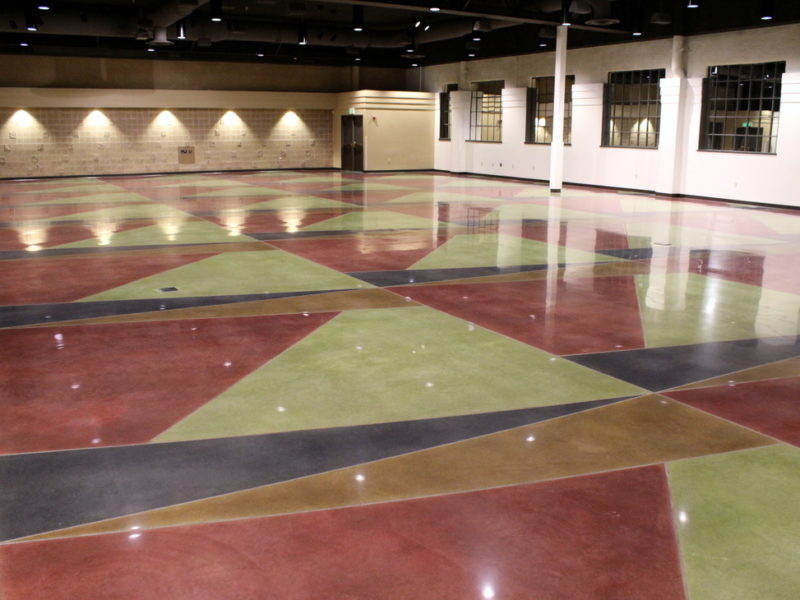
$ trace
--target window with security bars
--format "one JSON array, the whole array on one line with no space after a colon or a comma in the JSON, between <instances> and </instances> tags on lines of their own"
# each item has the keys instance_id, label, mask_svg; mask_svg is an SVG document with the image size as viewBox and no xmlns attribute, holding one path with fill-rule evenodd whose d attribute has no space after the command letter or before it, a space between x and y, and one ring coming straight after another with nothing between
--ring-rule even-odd
<instances>
[{"instance_id":1,"label":"window with security bars","mask_svg":"<svg viewBox=\"0 0 800 600\"><path fill-rule=\"evenodd\" d=\"M450 140L450 91L456 91L458 87L457 84L447 84L446 91L439 94L439 124L439 140Z\"/></svg>"},{"instance_id":2,"label":"window with security bars","mask_svg":"<svg viewBox=\"0 0 800 600\"><path fill-rule=\"evenodd\" d=\"M477 89L471 92L469 130L467 141L490 142L502 142L502 95L503 81L493 81L491 82L482 82L474 84Z\"/></svg>"},{"instance_id":3,"label":"window with security bars","mask_svg":"<svg viewBox=\"0 0 800 600\"><path fill-rule=\"evenodd\" d=\"M527 89L525 143L550 144L552 140L553 117L554 111L554 95L555 77L534 77L532 81L532 86ZM572 89L575 79L574 75L568 75L566 81L564 108L564 130L563 139L565 144L571 144L572 98Z\"/></svg>"},{"instance_id":4,"label":"window with security bars","mask_svg":"<svg viewBox=\"0 0 800 600\"><path fill-rule=\"evenodd\" d=\"M711 150L737 152L775 153L780 109L781 81L785 68L785 61L758 64L709 66L708 76L703 82L702 124L699 146L701 150Z\"/></svg>"},{"instance_id":5,"label":"window with security bars","mask_svg":"<svg viewBox=\"0 0 800 600\"><path fill-rule=\"evenodd\" d=\"M604 109L602 145L610 147L658 148L660 124L660 99L659 80L665 77L665 69L653 69L610 73L604 92Z\"/></svg>"}]
</instances>

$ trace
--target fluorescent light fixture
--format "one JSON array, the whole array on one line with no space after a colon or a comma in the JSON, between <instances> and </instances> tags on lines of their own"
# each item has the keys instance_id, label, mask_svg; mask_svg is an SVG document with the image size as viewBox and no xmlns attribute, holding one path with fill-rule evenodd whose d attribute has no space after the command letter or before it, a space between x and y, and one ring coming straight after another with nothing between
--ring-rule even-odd
<instances>
[{"instance_id":1,"label":"fluorescent light fixture","mask_svg":"<svg viewBox=\"0 0 800 600\"><path fill-rule=\"evenodd\" d=\"M430 12L440 12L441 8L437 6L431 6L429 9Z\"/></svg>"},{"instance_id":2,"label":"fluorescent light fixture","mask_svg":"<svg viewBox=\"0 0 800 600\"><path fill-rule=\"evenodd\" d=\"M44 11L48 11L50 10L50 6L46 4L40 4L37 6L38 10Z\"/></svg>"},{"instance_id":3,"label":"fluorescent light fixture","mask_svg":"<svg viewBox=\"0 0 800 600\"><path fill-rule=\"evenodd\" d=\"M186 38L185 25L183 21L179 21L177 27L177 39L181 40L185 40Z\"/></svg>"},{"instance_id":4,"label":"fluorescent light fixture","mask_svg":"<svg viewBox=\"0 0 800 600\"><path fill-rule=\"evenodd\" d=\"M687 7L688 8L698 8L699 6L699 0L688 0Z\"/></svg>"},{"instance_id":5,"label":"fluorescent light fixture","mask_svg":"<svg viewBox=\"0 0 800 600\"><path fill-rule=\"evenodd\" d=\"M422 22L419 20L418 19L415 23L414 27L417 28L419 28L421 26Z\"/></svg>"},{"instance_id":6,"label":"fluorescent light fixture","mask_svg":"<svg viewBox=\"0 0 800 600\"><path fill-rule=\"evenodd\" d=\"M298 45L307 45L307 29L305 23L298 24Z\"/></svg>"},{"instance_id":7,"label":"fluorescent light fixture","mask_svg":"<svg viewBox=\"0 0 800 600\"><path fill-rule=\"evenodd\" d=\"M19 46L23 47L27 47L30 45L26 42L21 42L20 41Z\"/></svg>"}]
</instances>

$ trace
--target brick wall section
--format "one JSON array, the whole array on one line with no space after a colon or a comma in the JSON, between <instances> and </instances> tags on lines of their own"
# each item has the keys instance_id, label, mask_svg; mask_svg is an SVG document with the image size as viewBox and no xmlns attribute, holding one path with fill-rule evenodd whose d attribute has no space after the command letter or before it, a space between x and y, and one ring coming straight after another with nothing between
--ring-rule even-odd
<instances>
[{"instance_id":1,"label":"brick wall section","mask_svg":"<svg viewBox=\"0 0 800 600\"><path fill-rule=\"evenodd\" d=\"M279 109L244 109L233 111L218 109L173 109L168 112L152 109L104 109L94 112L87 109L59 108L28 109L24 112L0 107L0 177L11 177L253 169L330 167L333 163L333 133L332 110L300 109L290 112ZM181 147L191 147L194 151L179 162Z\"/></svg>"}]
</instances>

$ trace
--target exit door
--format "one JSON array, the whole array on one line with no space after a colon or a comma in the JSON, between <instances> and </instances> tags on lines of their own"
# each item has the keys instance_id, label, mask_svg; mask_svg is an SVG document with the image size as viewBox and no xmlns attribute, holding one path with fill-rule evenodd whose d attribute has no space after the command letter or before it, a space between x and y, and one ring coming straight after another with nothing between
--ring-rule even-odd
<instances>
[{"instance_id":1,"label":"exit door","mask_svg":"<svg viewBox=\"0 0 800 600\"><path fill-rule=\"evenodd\" d=\"M341 120L341 137L342 141L341 150L341 166L343 170L359 171L363 171L364 167L364 148L363 119L363 115L342 115Z\"/></svg>"}]
</instances>

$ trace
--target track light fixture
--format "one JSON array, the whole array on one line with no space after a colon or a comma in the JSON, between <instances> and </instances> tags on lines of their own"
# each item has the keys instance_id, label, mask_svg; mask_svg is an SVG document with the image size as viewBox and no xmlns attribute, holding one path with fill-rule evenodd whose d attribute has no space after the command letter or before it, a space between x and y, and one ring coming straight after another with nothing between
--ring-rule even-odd
<instances>
[{"instance_id":1,"label":"track light fixture","mask_svg":"<svg viewBox=\"0 0 800 600\"><path fill-rule=\"evenodd\" d=\"M32 8L25 9L25 29L30 32L36 32L43 23L36 13Z\"/></svg>"},{"instance_id":2,"label":"track light fixture","mask_svg":"<svg viewBox=\"0 0 800 600\"><path fill-rule=\"evenodd\" d=\"M632 36L638 37L642 35L642 13L641 0L637 0L634 4L633 13L633 25Z\"/></svg>"},{"instance_id":3,"label":"track light fixture","mask_svg":"<svg viewBox=\"0 0 800 600\"><path fill-rule=\"evenodd\" d=\"M561 11L562 15L561 20L561 24L564 26L571 26L571 22L569 9L570 5L570 0L562 0L561 5Z\"/></svg>"},{"instance_id":4,"label":"track light fixture","mask_svg":"<svg viewBox=\"0 0 800 600\"><path fill-rule=\"evenodd\" d=\"M355 5L352 7L353 15L352 19L353 21L353 31L358 32L362 32L364 29L364 10L363 6L359 5Z\"/></svg>"},{"instance_id":5,"label":"track light fixture","mask_svg":"<svg viewBox=\"0 0 800 600\"><path fill-rule=\"evenodd\" d=\"M774 0L761 0L760 5L760 19L764 21L768 21L774 19Z\"/></svg>"},{"instance_id":6,"label":"track light fixture","mask_svg":"<svg viewBox=\"0 0 800 600\"><path fill-rule=\"evenodd\" d=\"M222 22L222 0L210 0L209 6L211 15L210 20L213 22Z\"/></svg>"}]
</instances>

